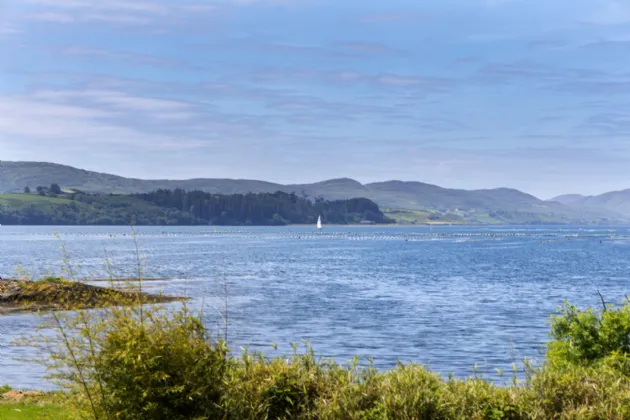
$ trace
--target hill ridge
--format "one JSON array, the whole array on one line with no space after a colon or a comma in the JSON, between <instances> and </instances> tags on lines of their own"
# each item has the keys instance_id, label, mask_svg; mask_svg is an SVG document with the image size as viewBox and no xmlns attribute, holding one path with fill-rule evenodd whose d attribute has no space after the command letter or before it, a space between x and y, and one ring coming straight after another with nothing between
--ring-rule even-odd
<instances>
[{"instance_id":1,"label":"hill ridge","mask_svg":"<svg viewBox=\"0 0 630 420\"><path fill-rule=\"evenodd\" d=\"M437 212L441 214L483 220L477 214L488 213L495 217L499 216L509 222L516 214L542 221L572 221L576 222L611 218L616 220L622 215L630 220L630 199L627 211L620 211L607 207L587 205L576 207L552 201L541 200L534 196L516 189L505 187L475 190L452 189L418 181L391 180L363 184L351 178L343 177L312 183L287 185L259 180L220 178L166 179L158 180L131 178L81 169L66 165L47 162L12 162L2 161L0 165L0 192L21 192L27 185L32 189L40 185L49 185L52 181L66 188L74 188L91 193L111 193L118 194L145 193L161 189L173 189L200 190L214 194L270 193L281 191L307 197L334 200L362 197L374 201L382 208Z\"/></svg>"}]
</instances>

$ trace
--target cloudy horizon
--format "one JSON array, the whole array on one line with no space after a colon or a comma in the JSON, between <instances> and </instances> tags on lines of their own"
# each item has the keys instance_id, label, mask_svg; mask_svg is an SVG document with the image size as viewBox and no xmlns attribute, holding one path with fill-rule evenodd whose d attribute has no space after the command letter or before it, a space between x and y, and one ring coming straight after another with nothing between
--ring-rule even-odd
<instances>
[{"instance_id":1,"label":"cloudy horizon","mask_svg":"<svg viewBox=\"0 0 630 420\"><path fill-rule=\"evenodd\" d=\"M0 159L54 162L101 172L146 179L224 178L257 179L290 185L346 177L365 183L396 179L429 183L449 188L480 189L510 186L544 199L569 192L590 195L630 188L627 170L630 165L630 69L628 65L630 3L614 0L531 2L520 0L447 0L438 4L426 1L340 2L309 0L236 0L180 1L118 0L96 3L86 0L9 0L0 9Z\"/></svg>"}]
</instances>

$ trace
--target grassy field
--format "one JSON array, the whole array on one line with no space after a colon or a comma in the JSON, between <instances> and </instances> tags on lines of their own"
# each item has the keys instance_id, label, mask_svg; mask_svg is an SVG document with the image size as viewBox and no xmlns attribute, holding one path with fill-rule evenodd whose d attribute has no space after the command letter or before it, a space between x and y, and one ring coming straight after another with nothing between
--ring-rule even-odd
<instances>
[{"instance_id":1,"label":"grassy field","mask_svg":"<svg viewBox=\"0 0 630 420\"><path fill-rule=\"evenodd\" d=\"M65 403L67 403L65 395L60 393L24 393L13 390L9 385L0 386L0 419L4 420L57 419L70 419L75 418L70 407Z\"/></svg>"},{"instance_id":2,"label":"grassy field","mask_svg":"<svg viewBox=\"0 0 630 420\"><path fill-rule=\"evenodd\" d=\"M502 225L517 224L521 225L534 224L540 224L569 223L571 219L567 219L547 214L538 214L523 212L467 212L459 210L444 214L436 210L417 210L395 209L384 209L383 211L387 217L394 219L398 224L405 225L442 225L446 224L457 225L469 224L470 225Z\"/></svg>"},{"instance_id":3,"label":"grassy field","mask_svg":"<svg viewBox=\"0 0 630 420\"><path fill-rule=\"evenodd\" d=\"M41 196L38 194L0 194L0 205L6 206L12 208L20 209L32 205L41 206L68 205L73 201L69 199L61 197L55 197Z\"/></svg>"},{"instance_id":4,"label":"grassy field","mask_svg":"<svg viewBox=\"0 0 630 420\"><path fill-rule=\"evenodd\" d=\"M0 419L7 420L56 419L73 419L72 411L69 408L58 405L51 402L37 402L15 403L6 403L0 402Z\"/></svg>"},{"instance_id":5,"label":"grassy field","mask_svg":"<svg viewBox=\"0 0 630 420\"><path fill-rule=\"evenodd\" d=\"M385 209L384 214L388 217L396 220L398 224L402 224L406 225L413 224L466 224L468 222L462 218L452 215L439 215L433 212L428 211L416 210L390 209Z\"/></svg>"}]
</instances>

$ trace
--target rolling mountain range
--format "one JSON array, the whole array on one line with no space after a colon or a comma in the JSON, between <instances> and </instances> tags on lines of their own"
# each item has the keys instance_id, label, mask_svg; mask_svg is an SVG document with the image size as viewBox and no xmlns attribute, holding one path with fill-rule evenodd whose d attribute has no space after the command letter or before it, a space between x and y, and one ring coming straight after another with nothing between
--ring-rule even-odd
<instances>
[{"instance_id":1,"label":"rolling mountain range","mask_svg":"<svg viewBox=\"0 0 630 420\"><path fill-rule=\"evenodd\" d=\"M577 194L563 195L552 199L551 201L557 202L576 209L581 209L587 211L606 211L626 216L630 216L630 189L625 190L610 192L595 196L585 196Z\"/></svg>"},{"instance_id":2,"label":"rolling mountain range","mask_svg":"<svg viewBox=\"0 0 630 420\"><path fill-rule=\"evenodd\" d=\"M182 188L188 190L200 190L216 194L270 193L281 191L305 197L335 200L359 197L371 199L384 209L404 209L411 215L421 215L417 218L427 217L432 220L459 221L478 223L593 223L624 222L630 220L630 191L615 193L598 197L562 196L552 200L545 201L517 190L505 188L482 190L470 190L450 189L419 182L392 181L364 184L351 179L343 178L308 184L285 185L255 180L222 179L148 180L135 179L89 171L52 163L34 162L0 162L0 193L22 192L27 185L31 188L57 183L65 189L77 189L89 193L110 193L119 194L144 193L162 189Z\"/></svg>"}]
</instances>

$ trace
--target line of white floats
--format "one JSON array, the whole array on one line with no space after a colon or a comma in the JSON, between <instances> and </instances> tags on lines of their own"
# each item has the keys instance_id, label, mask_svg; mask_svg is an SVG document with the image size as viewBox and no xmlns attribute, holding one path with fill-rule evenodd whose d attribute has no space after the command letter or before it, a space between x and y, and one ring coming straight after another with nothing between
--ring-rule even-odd
<instances>
[{"instance_id":1,"label":"line of white floats","mask_svg":"<svg viewBox=\"0 0 630 420\"><path fill-rule=\"evenodd\" d=\"M545 239L541 242L551 242L575 239L590 239L609 240L629 239L630 235L617 235L609 233L592 233L581 235L571 234L560 232L407 232L403 233L381 232L297 232L293 231L283 232L264 232L252 230L215 230L203 232L136 232L136 237L221 237L243 239L285 239L304 240L327 239L340 239L360 241L381 240L402 240L410 242L453 238L458 239L474 240L513 238L536 238ZM59 237L121 238L132 237L131 233L61 233ZM18 236L54 236L55 234L30 233L26 235L22 234Z\"/></svg>"}]
</instances>

